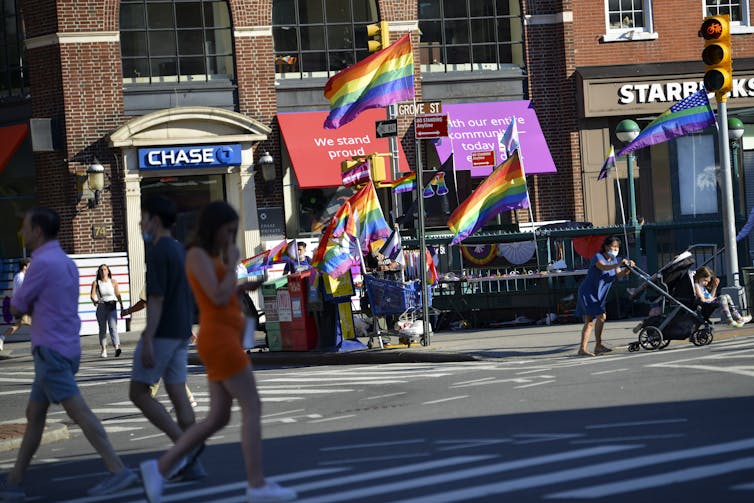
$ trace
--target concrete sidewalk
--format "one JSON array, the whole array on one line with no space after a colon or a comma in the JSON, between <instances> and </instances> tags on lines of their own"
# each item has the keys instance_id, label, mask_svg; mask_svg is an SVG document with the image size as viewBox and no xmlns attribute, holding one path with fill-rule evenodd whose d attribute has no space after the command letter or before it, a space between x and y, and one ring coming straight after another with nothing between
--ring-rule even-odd
<instances>
[{"instance_id":1,"label":"concrete sidewalk","mask_svg":"<svg viewBox=\"0 0 754 503\"><path fill-rule=\"evenodd\" d=\"M423 346L419 344L388 346L383 349L367 349L345 352L283 352L253 351L249 353L252 363L259 367L367 364L430 362L434 363L519 358L533 359L557 356L576 356L582 324L556 324L551 326L541 325L512 325L508 327L439 332L432 335L430 346ZM613 348L614 352L599 358L609 358L611 354L627 353L627 345L638 340L632 330L642 319L636 319L608 321L604 335L605 343ZM4 359L27 358L31 367L30 342L27 334L7 339L4 352L0 352L0 369ZM17 449L26 424L15 422L0 425L0 452ZM715 326L715 340L733 337L754 335L753 323L738 329L719 324ZM120 358L129 360L140 335L140 331L130 331L120 335L123 352ZM62 423L49 424L42 443L57 441L68 438L68 428ZM96 336L81 336L82 350L85 358L99 357L99 342ZM202 365L193 347L189 354L189 363ZM114 358L114 351L108 347L109 358ZM673 341L673 344L691 344L687 341Z\"/></svg>"}]
</instances>

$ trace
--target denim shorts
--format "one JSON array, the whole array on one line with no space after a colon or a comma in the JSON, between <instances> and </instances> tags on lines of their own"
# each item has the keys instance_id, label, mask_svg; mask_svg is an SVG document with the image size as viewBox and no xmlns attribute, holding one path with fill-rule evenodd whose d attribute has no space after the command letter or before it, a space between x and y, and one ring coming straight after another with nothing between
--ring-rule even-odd
<instances>
[{"instance_id":1,"label":"denim shorts","mask_svg":"<svg viewBox=\"0 0 754 503\"><path fill-rule=\"evenodd\" d=\"M33 355L35 367L35 377L31 390L30 399L39 402L48 402L57 404L64 400L80 393L75 378L79 368L80 358L69 359L52 349L41 346L34 347Z\"/></svg>"},{"instance_id":2,"label":"denim shorts","mask_svg":"<svg viewBox=\"0 0 754 503\"><path fill-rule=\"evenodd\" d=\"M185 383L187 378L187 360L189 340L185 340L161 338L153 338L154 364L153 368L144 368L141 359L143 340L138 341L133 357L133 366L131 380L150 385L157 383L161 378L167 384Z\"/></svg>"}]
</instances>

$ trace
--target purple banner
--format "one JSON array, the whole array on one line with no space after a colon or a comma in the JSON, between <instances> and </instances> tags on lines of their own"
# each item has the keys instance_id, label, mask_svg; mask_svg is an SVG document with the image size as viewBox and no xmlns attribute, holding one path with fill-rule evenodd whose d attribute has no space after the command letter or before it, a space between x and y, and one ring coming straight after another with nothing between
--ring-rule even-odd
<instances>
[{"instance_id":1,"label":"purple banner","mask_svg":"<svg viewBox=\"0 0 754 503\"><path fill-rule=\"evenodd\" d=\"M447 114L449 119L449 137L440 139L435 143L441 164L454 152L455 170L470 170L473 177L484 177L491 173L493 167L472 167L471 158L472 152L495 150L497 165L504 160L499 143L499 136L502 136L511 120L516 116L520 145L520 156L526 174L556 173L556 169L535 112L528 100L461 104L442 104L442 114Z\"/></svg>"}]
</instances>

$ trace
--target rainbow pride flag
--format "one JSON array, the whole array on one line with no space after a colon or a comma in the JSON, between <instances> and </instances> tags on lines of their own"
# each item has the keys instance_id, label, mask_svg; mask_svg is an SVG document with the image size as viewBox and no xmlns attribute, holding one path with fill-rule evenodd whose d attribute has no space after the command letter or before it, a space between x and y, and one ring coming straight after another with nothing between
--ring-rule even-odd
<instances>
[{"instance_id":1,"label":"rainbow pride flag","mask_svg":"<svg viewBox=\"0 0 754 503\"><path fill-rule=\"evenodd\" d=\"M619 157L644 147L664 142L693 132L702 130L716 123L715 117L709 102L706 89L702 89L674 104L643 129L638 136L621 150L617 155Z\"/></svg>"},{"instance_id":2,"label":"rainbow pride flag","mask_svg":"<svg viewBox=\"0 0 754 503\"><path fill-rule=\"evenodd\" d=\"M278 263L283 263L287 262L292 261L292 257L290 253L289 249L296 240L284 240L277 245L269 250L269 254L267 260L267 266Z\"/></svg>"},{"instance_id":3,"label":"rainbow pride flag","mask_svg":"<svg viewBox=\"0 0 754 503\"><path fill-rule=\"evenodd\" d=\"M449 228L454 234L451 245L457 244L477 231L492 219L500 213L529 206L529 201L523 167L520 161L517 149L507 160L496 168L477 188L451 215L447 223Z\"/></svg>"},{"instance_id":4,"label":"rainbow pride flag","mask_svg":"<svg viewBox=\"0 0 754 503\"><path fill-rule=\"evenodd\" d=\"M362 251L366 254L381 248L391 233L391 229L385 219L372 181L371 180L347 201L350 207L348 221L344 228L345 232L356 238L361 246Z\"/></svg>"},{"instance_id":5,"label":"rainbow pride flag","mask_svg":"<svg viewBox=\"0 0 754 503\"><path fill-rule=\"evenodd\" d=\"M392 187L394 193L401 193L410 192L414 190L416 186L416 174L417 173L413 172L409 174L404 176L393 182Z\"/></svg>"},{"instance_id":6,"label":"rainbow pride flag","mask_svg":"<svg viewBox=\"0 0 754 503\"><path fill-rule=\"evenodd\" d=\"M349 270L351 266L359 263L359 257L360 253L351 236L345 232L341 232L340 236L334 235L339 228L345 229L350 209L350 205L346 202L339 209L323 232L315 254L312 259L312 266L321 272L329 274L332 278L337 278Z\"/></svg>"},{"instance_id":7,"label":"rainbow pride flag","mask_svg":"<svg viewBox=\"0 0 754 503\"><path fill-rule=\"evenodd\" d=\"M246 272L246 276L250 276L261 275L268 266L267 263L267 259L269 254L269 250L266 250L252 257L241 260L240 263L244 268ZM239 278L244 277L239 272Z\"/></svg>"},{"instance_id":8,"label":"rainbow pride flag","mask_svg":"<svg viewBox=\"0 0 754 503\"><path fill-rule=\"evenodd\" d=\"M401 101L414 99L414 69L412 48L409 35L407 34L386 48L343 70L329 79L325 86L324 95L330 102L330 113L323 124L325 129L336 129L355 119L361 112L367 109L386 106Z\"/></svg>"}]
</instances>

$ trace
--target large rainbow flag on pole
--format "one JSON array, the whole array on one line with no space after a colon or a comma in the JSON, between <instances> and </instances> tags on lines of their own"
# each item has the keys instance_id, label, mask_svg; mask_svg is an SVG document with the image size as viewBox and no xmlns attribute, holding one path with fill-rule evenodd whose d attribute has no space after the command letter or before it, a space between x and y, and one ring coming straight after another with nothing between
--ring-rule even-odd
<instances>
[{"instance_id":1,"label":"large rainbow flag on pole","mask_svg":"<svg viewBox=\"0 0 754 503\"><path fill-rule=\"evenodd\" d=\"M329 79L325 86L324 95L330 102L330 113L323 124L325 129L336 129L355 119L361 112L367 109L386 106L401 101L414 99L414 69L412 48L409 35L406 34L386 48L343 70Z\"/></svg>"},{"instance_id":2,"label":"large rainbow flag on pole","mask_svg":"<svg viewBox=\"0 0 754 503\"><path fill-rule=\"evenodd\" d=\"M529 202L524 172L519 157L517 149L507 160L496 168L477 188L451 215L447 223L449 228L454 234L451 245L457 244L477 231L498 214L515 209L525 208L529 206Z\"/></svg>"},{"instance_id":3,"label":"large rainbow flag on pole","mask_svg":"<svg viewBox=\"0 0 754 503\"><path fill-rule=\"evenodd\" d=\"M346 201L339 209L323 232L315 254L312 259L312 266L320 271L329 274L332 278L337 278L349 270L351 266L358 263L360 253L357 246L353 244L352 238L348 233L342 232L339 237L335 236L336 230L344 227L344 223L347 219L347 215L350 210L350 205Z\"/></svg>"},{"instance_id":4,"label":"large rainbow flag on pole","mask_svg":"<svg viewBox=\"0 0 754 503\"><path fill-rule=\"evenodd\" d=\"M687 97L672 106L660 115L644 129L640 133L637 137L622 149L617 155L619 157L644 147L664 142L693 132L702 130L716 123L715 117L709 102L706 89L702 88L694 94Z\"/></svg>"},{"instance_id":5,"label":"large rainbow flag on pole","mask_svg":"<svg viewBox=\"0 0 754 503\"><path fill-rule=\"evenodd\" d=\"M358 240L364 254L380 249L392 232L384 216L372 180L349 199L347 203L350 207L349 221L344 230Z\"/></svg>"}]
</instances>

